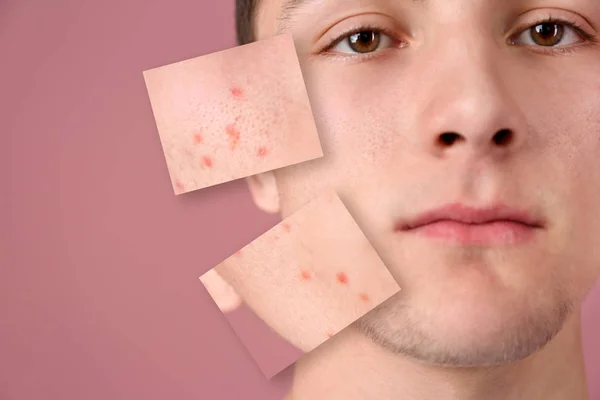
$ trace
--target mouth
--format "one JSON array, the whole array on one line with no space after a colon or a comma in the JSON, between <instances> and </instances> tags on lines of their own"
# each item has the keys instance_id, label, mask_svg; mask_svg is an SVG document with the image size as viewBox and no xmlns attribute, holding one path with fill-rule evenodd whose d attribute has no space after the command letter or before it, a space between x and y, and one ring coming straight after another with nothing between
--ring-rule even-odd
<instances>
[{"instance_id":1,"label":"mouth","mask_svg":"<svg viewBox=\"0 0 600 400\"><path fill-rule=\"evenodd\" d=\"M545 225L543 221L533 216L528 212L503 205L481 208L470 207L459 203L453 203L423 213L410 220L399 221L394 228L395 232L415 235L419 235L434 239L466 245L507 244L515 244L532 239L538 231L545 229Z\"/></svg>"}]
</instances>

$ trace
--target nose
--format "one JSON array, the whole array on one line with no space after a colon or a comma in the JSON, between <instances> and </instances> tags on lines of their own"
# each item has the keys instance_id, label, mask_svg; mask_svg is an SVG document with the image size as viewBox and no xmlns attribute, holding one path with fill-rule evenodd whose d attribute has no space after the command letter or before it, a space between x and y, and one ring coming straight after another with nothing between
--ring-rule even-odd
<instances>
[{"instance_id":1,"label":"nose","mask_svg":"<svg viewBox=\"0 0 600 400\"><path fill-rule=\"evenodd\" d=\"M426 90L421 90L417 120L420 143L426 151L438 157L447 157L460 154L476 157L490 156L495 157L503 157L518 150L526 138L527 125L522 112L506 84L508 72L503 72L498 64L494 64L494 53L484 46L473 43L470 46L463 42L460 46L448 46L449 51L431 54L429 66L421 71L426 74Z\"/></svg>"}]
</instances>

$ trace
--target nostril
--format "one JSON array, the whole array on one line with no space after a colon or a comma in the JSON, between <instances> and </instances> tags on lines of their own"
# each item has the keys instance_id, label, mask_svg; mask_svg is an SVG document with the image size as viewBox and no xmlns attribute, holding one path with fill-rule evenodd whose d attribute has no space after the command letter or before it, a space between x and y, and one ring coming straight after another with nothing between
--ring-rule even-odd
<instances>
[{"instance_id":1,"label":"nostril","mask_svg":"<svg viewBox=\"0 0 600 400\"><path fill-rule=\"evenodd\" d=\"M445 146L450 146L461 139L460 135L454 132L445 132L439 136L438 141L441 144Z\"/></svg>"},{"instance_id":2,"label":"nostril","mask_svg":"<svg viewBox=\"0 0 600 400\"><path fill-rule=\"evenodd\" d=\"M495 134L492 140L496 145L503 146L507 145L512 141L513 135L512 131L508 129L502 129Z\"/></svg>"}]
</instances>

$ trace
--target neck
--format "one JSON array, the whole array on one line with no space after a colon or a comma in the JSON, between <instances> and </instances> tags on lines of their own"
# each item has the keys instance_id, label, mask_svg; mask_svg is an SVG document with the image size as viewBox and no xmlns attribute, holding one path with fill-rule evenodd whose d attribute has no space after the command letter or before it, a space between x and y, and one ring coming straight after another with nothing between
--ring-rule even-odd
<instances>
[{"instance_id":1,"label":"neck","mask_svg":"<svg viewBox=\"0 0 600 400\"><path fill-rule=\"evenodd\" d=\"M392 354L374 344L351 326L296 362L294 382L288 400L326 399L331 400L353 400L376 399L386 400L409 399L414 400L429 399L494 400L498 399L509 400L517 399L540 400L588 400L580 336L580 314L572 316L557 336L541 350L528 358L511 364L490 368L448 368L422 364L401 355Z\"/></svg>"}]
</instances>

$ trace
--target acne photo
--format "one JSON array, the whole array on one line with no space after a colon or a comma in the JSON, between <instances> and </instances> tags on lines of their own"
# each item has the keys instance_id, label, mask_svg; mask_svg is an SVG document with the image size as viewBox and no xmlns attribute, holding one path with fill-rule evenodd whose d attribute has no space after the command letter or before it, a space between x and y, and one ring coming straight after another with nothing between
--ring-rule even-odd
<instances>
[{"instance_id":1,"label":"acne photo","mask_svg":"<svg viewBox=\"0 0 600 400\"><path fill-rule=\"evenodd\" d=\"M280 0L53 2L8 0L0 3L2 166L0 273L0 400L85 399L446 400L600 400L600 3L596 0Z\"/></svg>"}]
</instances>

